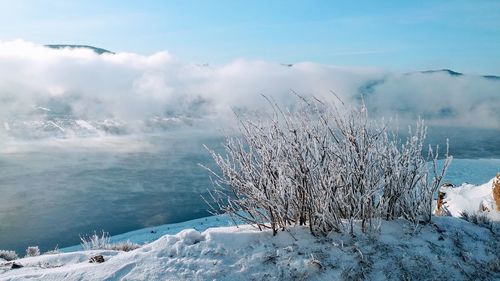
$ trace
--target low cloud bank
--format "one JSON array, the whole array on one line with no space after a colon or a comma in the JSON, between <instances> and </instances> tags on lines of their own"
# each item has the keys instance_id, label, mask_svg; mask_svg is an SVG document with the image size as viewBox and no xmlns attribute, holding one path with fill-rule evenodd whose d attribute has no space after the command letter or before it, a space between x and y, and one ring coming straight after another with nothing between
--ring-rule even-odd
<instances>
[{"instance_id":1,"label":"low cloud bank","mask_svg":"<svg viewBox=\"0 0 500 281\"><path fill-rule=\"evenodd\" d=\"M23 126L30 126L45 130L51 126L54 131L64 131L69 120L78 120L73 123L89 131L95 129L97 125L107 127L111 133L120 124L135 124L139 127L157 120L199 120L222 122L232 119L232 110L258 110L267 106L262 94L286 106L295 101L291 90L305 96L310 95L325 99L334 98L330 91L336 92L339 97L347 103L359 102L362 96L374 116L397 117L401 120L409 120L421 116L431 123L450 126L500 128L500 79L470 75L454 76L446 72L401 74L384 71L379 69L338 67L304 62L291 66L265 61L236 60L228 64L213 66L182 62L165 51L148 56L129 53L105 54L100 55L89 49L81 48L53 49L25 41L18 40L9 42L0 42L0 119L4 124L2 131L11 132Z\"/></svg>"}]
</instances>

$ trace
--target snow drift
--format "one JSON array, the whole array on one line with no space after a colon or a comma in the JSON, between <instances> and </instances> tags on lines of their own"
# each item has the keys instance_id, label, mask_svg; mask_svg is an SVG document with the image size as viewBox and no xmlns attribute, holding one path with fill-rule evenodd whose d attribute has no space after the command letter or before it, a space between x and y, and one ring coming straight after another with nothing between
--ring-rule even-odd
<instances>
[{"instance_id":1,"label":"snow drift","mask_svg":"<svg viewBox=\"0 0 500 281\"><path fill-rule=\"evenodd\" d=\"M476 214L481 213L493 220L500 221L500 212L497 206L500 205L500 200L496 201L494 195L494 185L500 178L500 173L494 178L486 183L476 186L471 184L465 183L457 187L449 186L445 187L441 187L440 191L443 195L443 204L445 213L455 217L460 217L463 213Z\"/></svg>"},{"instance_id":2,"label":"snow drift","mask_svg":"<svg viewBox=\"0 0 500 281\"><path fill-rule=\"evenodd\" d=\"M271 231L259 231L248 226L213 228L201 232L191 229L184 230L175 235L167 235L132 252L102 251L84 251L25 258L16 261L23 268L11 269L12 263L0 262L0 280L23 280L29 278L33 280L400 280L409 278L419 280L439 279L464 280L472 276L479 280L492 280L500 277L499 239L487 229L469 223L463 220L446 217L435 218L433 224L420 227L401 221L385 222L379 235L366 235L357 230L354 236L335 234L320 239L310 235L307 228L298 227L274 236ZM89 263L89 259L96 255L103 255L105 263Z\"/></svg>"}]
</instances>

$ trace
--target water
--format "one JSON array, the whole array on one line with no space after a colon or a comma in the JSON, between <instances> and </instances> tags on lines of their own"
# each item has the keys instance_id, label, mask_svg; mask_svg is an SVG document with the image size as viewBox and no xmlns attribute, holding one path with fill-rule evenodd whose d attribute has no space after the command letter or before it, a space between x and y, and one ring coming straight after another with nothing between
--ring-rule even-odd
<instances>
[{"instance_id":1,"label":"water","mask_svg":"<svg viewBox=\"0 0 500 281\"><path fill-rule=\"evenodd\" d=\"M156 136L141 140L148 145L126 149L120 146L130 145L129 141L103 150L92 147L65 148L49 146L35 148L35 151L9 153L2 155L0 162L0 249L14 249L22 253L27 245L39 245L43 250L77 244L80 235L103 229L114 235L143 227L183 221L208 215L207 208L201 196L206 194L210 184L208 172L197 165L198 163L211 164L208 154L201 144L217 145L216 139L191 135L172 135Z\"/></svg>"},{"instance_id":2,"label":"water","mask_svg":"<svg viewBox=\"0 0 500 281\"><path fill-rule=\"evenodd\" d=\"M96 139L20 142L6 144L0 156L0 249L13 249L22 254L28 245L39 245L42 250L53 249L56 245L63 247L79 243L79 235L103 229L113 234L117 234L144 227L183 221L209 215L206 205L201 196L206 194L211 185L208 173L196 164L201 163L213 165L202 144L217 148L222 140L218 137L198 131L172 131L161 135ZM455 160L450 169L447 180L458 184L462 182L481 183L490 179L500 168L500 136L497 131L480 130L430 129L431 143L444 143L445 137L450 137L451 151L455 158L495 158L499 159Z\"/></svg>"},{"instance_id":3,"label":"water","mask_svg":"<svg viewBox=\"0 0 500 281\"><path fill-rule=\"evenodd\" d=\"M443 182L448 182L454 184L455 186L459 185L463 183L469 183L477 185L482 184L493 178L496 174L500 172L500 159L455 159L452 163L449 170L448 170Z\"/></svg>"},{"instance_id":4,"label":"water","mask_svg":"<svg viewBox=\"0 0 500 281\"><path fill-rule=\"evenodd\" d=\"M446 139L449 139L450 150L450 154L457 158L466 159L470 158L474 159L479 158L500 158L500 129L465 128L443 127L429 127L427 141L432 144L438 144L442 148L446 147Z\"/></svg>"}]
</instances>

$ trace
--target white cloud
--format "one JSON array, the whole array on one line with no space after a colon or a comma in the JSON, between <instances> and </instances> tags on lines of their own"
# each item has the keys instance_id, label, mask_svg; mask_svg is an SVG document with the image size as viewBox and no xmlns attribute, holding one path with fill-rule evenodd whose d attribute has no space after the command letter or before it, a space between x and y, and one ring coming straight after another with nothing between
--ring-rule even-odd
<instances>
[{"instance_id":1,"label":"white cloud","mask_svg":"<svg viewBox=\"0 0 500 281\"><path fill-rule=\"evenodd\" d=\"M3 122L45 116L37 111L37 107L49 108L52 113L69 114L75 119L94 120L114 119L123 122L145 121L155 116L187 116L217 120L232 118L231 108L257 109L266 105L260 94L265 94L286 105L295 98L290 93L291 88L304 95L313 95L326 98L331 97L330 90L336 91L345 101L354 101L363 91L366 95L365 99L374 114L389 117L397 115L402 119L409 119L421 115L436 123L455 126L500 128L500 80L488 80L482 77L470 76L453 77L445 73L403 75L389 73L378 69L360 68L347 68L308 63L301 63L288 67L275 62L236 60L226 65L204 66L179 61L166 52L145 56L129 53L123 53L98 55L89 49L51 49L25 41L18 40L9 42L0 42L0 117ZM383 81L371 87L366 87L371 81Z\"/></svg>"}]
</instances>

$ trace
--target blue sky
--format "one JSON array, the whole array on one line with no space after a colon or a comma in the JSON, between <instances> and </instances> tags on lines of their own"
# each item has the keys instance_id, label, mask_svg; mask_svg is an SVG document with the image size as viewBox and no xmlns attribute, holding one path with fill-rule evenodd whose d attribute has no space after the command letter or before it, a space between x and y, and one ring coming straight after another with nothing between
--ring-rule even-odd
<instances>
[{"instance_id":1,"label":"blue sky","mask_svg":"<svg viewBox=\"0 0 500 281\"><path fill-rule=\"evenodd\" d=\"M500 74L500 1L300 1L104 1L76 0L32 1L22 0L10 1L0 0L0 41L6 41L19 38L41 44L60 43L92 45L116 51L125 51L147 54L167 50L181 60L200 63L223 64L238 58L267 60L288 63L306 61L345 66L366 66L398 71L447 68L469 73Z\"/></svg>"}]
</instances>

